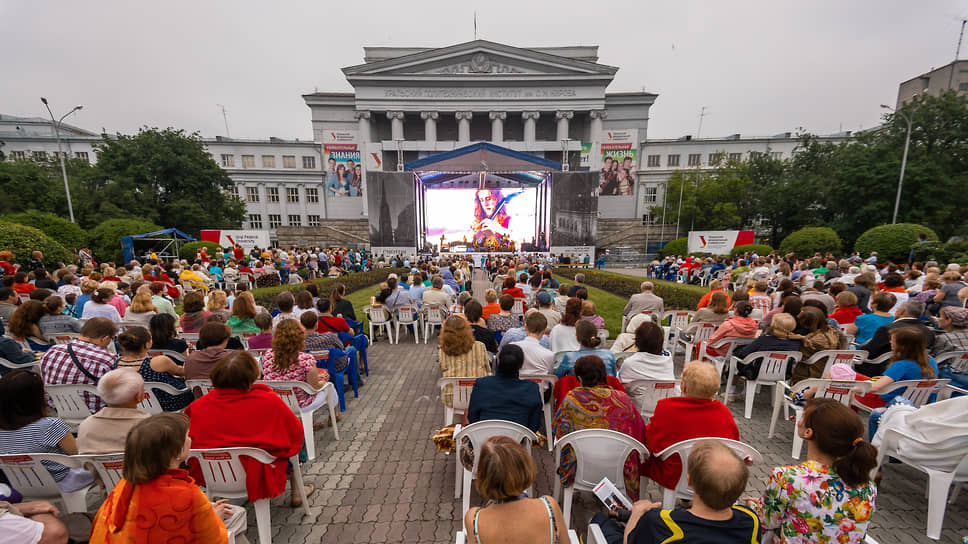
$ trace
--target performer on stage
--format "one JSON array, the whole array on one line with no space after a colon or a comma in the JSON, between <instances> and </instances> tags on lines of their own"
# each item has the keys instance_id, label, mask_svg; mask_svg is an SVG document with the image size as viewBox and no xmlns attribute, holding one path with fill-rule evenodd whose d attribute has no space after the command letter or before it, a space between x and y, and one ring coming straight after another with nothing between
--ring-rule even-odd
<instances>
[{"instance_id":1,"label":"performer on stage","mask_svg":"<svg viewBox=\"0 0 968 544\"><path fill-rule=\"evenodd\" d=\"M475 203L474 217L472 221L471 228L474 233L474 240L478 243L483 243L502 236L510 236L511 230L509 229L510 217L506 212L505 206L510 196L504 197L500 189L482 189L477 191Z\"/></svg>"}]
</instances>

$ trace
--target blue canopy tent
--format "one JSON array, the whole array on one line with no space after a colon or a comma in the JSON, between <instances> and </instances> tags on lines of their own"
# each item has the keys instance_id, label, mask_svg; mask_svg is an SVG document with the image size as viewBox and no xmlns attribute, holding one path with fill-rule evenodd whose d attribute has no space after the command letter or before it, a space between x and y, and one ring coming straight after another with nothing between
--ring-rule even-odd
<instances>
[{"instance_id":1,"label":"blue canopy tent","mask_svg":"<svg viewBox=\"0 0 968 544\"><path fill-rule=\"evenodd\" d=\"M123 257L123 262L128 263L135 259L135 241L150 241L154 243L160 242L164 244L159 252L156 248L156 252L160 258L177 258L182 244L196 240L197 239L175 228L169 228L153 232L126 236L121 238ZM170 249L174 251L169 252Z\"/></svg>"}]
</instances>

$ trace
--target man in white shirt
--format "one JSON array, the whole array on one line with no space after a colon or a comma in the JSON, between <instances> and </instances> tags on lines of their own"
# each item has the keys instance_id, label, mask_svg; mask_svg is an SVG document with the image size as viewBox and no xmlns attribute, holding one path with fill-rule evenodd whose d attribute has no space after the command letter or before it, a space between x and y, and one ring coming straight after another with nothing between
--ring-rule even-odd
<instances>
[{"instance_id":1,"label":"man in white shirt","mask_svg":"<svg viewBox=\"0 0 968 544\"><path fill-rule=\"evenodd\" d=\"M524 363L519 373L523 375L552 374L554 365L554 353L540 344L540 340L543 336L547 321L544 315L539 312L530 312L525 319L525 326L527 333L527 337L520 341L511 343L520 347L524 354Z\"/></svg>"},{"instance_id":2,"label":"man in white shirt","mask_svg":"<svg viewBox=\"0 0 968 544\"><path fill-rule=\"evenodd\" d=\"M436 274L431 280L432 288L424 291L422 295L422 299L424 306L431 305L436 305L445 309L449 308L453 301L452 297L443 290L444 286L443 278Z\"/></svg>"},{"instance_id":3,"label":"man in white shirt","mask_svg":"<svg viewBox=\"0 0 968 544\"><path fill-rule=\"evenodd\" d=\"M623 315L630 316L645 312L652 312L660 316L664 310L664 302L662 298L654 294L654 283L646 281L641 283L640 288L642 292L631 296L623 311Z\"/></svg>"}]
</instances>

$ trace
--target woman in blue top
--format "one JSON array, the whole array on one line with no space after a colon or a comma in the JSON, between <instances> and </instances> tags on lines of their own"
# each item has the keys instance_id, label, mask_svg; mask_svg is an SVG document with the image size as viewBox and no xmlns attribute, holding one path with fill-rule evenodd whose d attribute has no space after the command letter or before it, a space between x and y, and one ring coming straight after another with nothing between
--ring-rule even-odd
<instances>
[{"instance_id":1,"label":"woman in blue top","mask_svg":"<svg viewBox=\"0 0 968 544\"><path fill-rule=\"evenodd\" d=\"M857 317L852 325L847 328L846 333L855 336L854 344L859 346L867 343L874 335L878 328L889 323L893 322L893 317L890 313L896 302L896 297L891 293L883 291L879 291L871 297L871 306L874 313L865 313Z\"/></svg>"},{"instance_id":2,"label":"woman in blue top","mask_svg":"<svg viewBox=\"0 0 968 544\"><path fill-rule=\"evenodd\" d=\"M163 355L152 357L147 354L152 343L152 338L148 330L142 327L134 327L123 332L118 339L122 352L116 364L117 368L131 368L137 371L147 384L151 382L160 382L187 391L179 395L171 395L160 391L156 392L150 391L150 387L146 387L147 393L156 395L159 403L165 411L179 411L188 406L194 399L193 393L187 389L182 377L185 369L170 358Z\"/></svg>"},{"instance_id":3,"label":"woman in blue top","mask_svg":"<svg viewBox=\"0 0 968 544\"><path fill-rule=\"evenodd\" d=\"M911 380L930 379L936 378L938 374L938 368L934 359L927 354L925 336L918 328L905 326L894 329L891 335L892 361L883 376L878 377L871 387L871 393L877 394L895 382ZM911 404L908 400L901 396L907 388L902 388L880 395L883 405L874 409L871 414L868 427L871 439L875 435L880 418L887 408L894 404L903 403Z\"/></svg>"},{"instance_id":4,"label":"woman in blue top","mask_svg":"<svg viewBox=\"0 0 968 544\"><path fill-rule=\"evenodd\" d=\"M588 320L580 320L575 324L576 336L581 347L578 351L568 352L555 370L555 374L559 379L574 372L574 365L578 358L589 355L595 355L601 358L605 365L607 376L616 376L617 372L614 355L608 349L597 349L602 341L598 334L598 328Z\"/></svg>"}]
</instances>

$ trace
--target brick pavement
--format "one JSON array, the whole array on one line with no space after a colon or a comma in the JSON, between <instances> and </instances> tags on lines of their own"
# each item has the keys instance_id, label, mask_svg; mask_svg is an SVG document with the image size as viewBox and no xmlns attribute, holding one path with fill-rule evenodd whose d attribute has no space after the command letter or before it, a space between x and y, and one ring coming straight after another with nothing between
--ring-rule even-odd
<instances>
[{"instance_id":1,"label":"brick pavement","mask_svg":"<svg viewBox=\"0 0 968 544\"><path fill-rule=\"evenodd\" d=\"M350 397L340 425L341 441L334 441L330 428L316 432L318 458L303 467L305 479L318 487L310 499L310 517L288 506L288 493L273 500L271 509L274 543L364 542L451 543L460 527L460 499L453 499L455 458L437 452L428 437L442 425L443 411L435 383L439 375L433 343L414 345L412 337L404 335L401 344L389 345L383 340L369 348L370 374L357 399ZM901 464L887 466L870 534L883 544L926 542L926 476ZM780 422L774 440L766 439L772 402L768 389L757 395L752 421L743 419L741 402L729 404L739 425L742 439L759 449L766 463L752 468L748 493L761 492L771 466L791 463L792 422ZM968 535L968 500L963 492L957 503L948 506L941 542L961 542L962 535ZM590 494L578 493L573 508L573 525L584 540L587 521L598 508L597 500ZM553 492L554 465L548 450L534 451L540 474L534 490L542 495ZM254 544L258 542L253 511L250 505L248 539ZM662 495L652 483L642 496L659 501ZM471 505L481 504L475 492Z\"/></svg>"}]
</instances>

